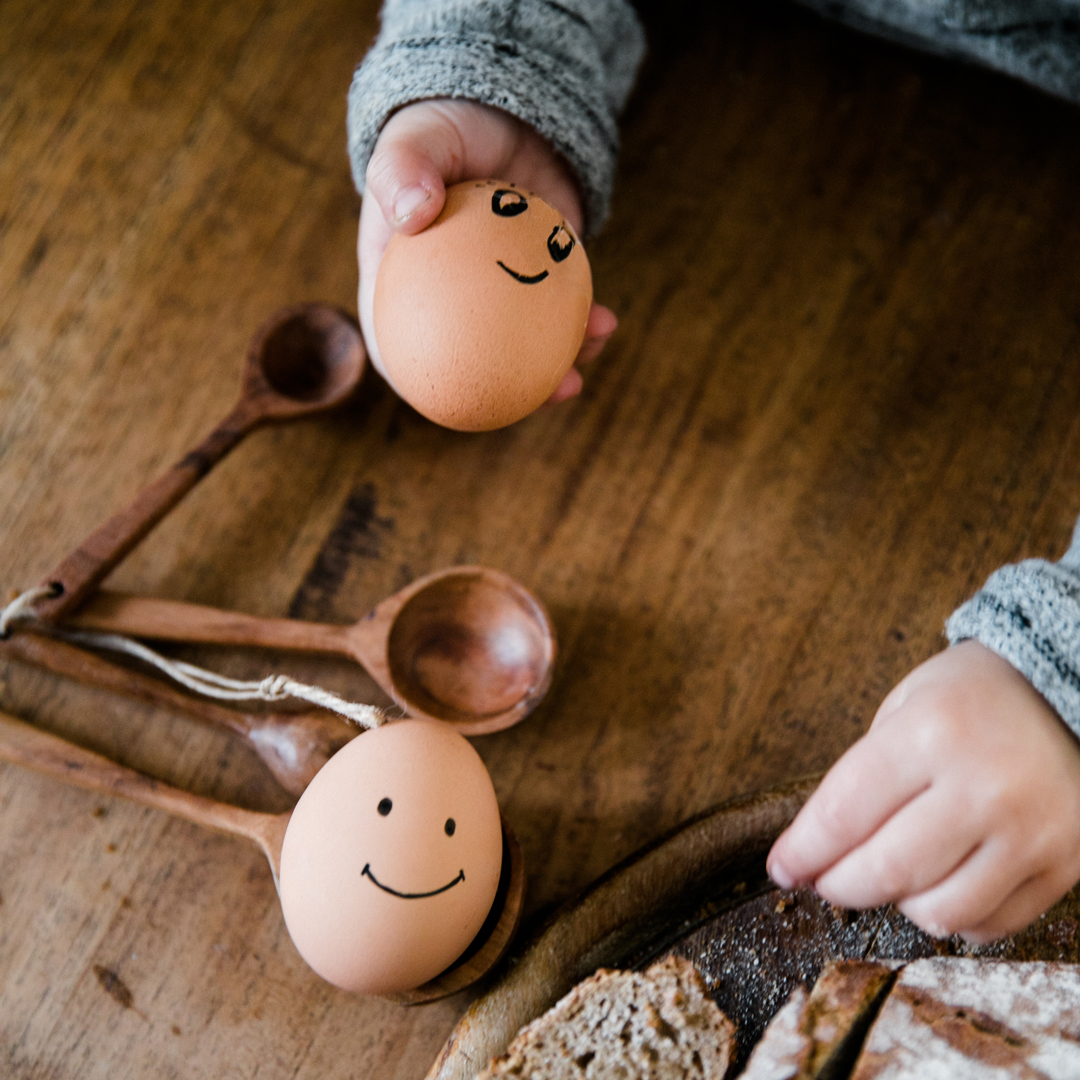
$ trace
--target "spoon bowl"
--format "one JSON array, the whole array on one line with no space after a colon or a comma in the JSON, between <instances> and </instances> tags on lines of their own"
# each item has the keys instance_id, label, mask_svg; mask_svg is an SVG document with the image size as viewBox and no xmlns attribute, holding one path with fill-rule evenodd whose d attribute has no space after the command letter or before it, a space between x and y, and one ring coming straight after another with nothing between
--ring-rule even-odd
<instances>
[{"instance_id":1,"label":"spoon bowl","mask_svg":"<svg viewBox=\"0 0 1080 1080\"><path fill-rule=\"evenodd\" d=\"M365 354L359 331L354 322L338 309L320 304L304 304L280 310L257 331L249 346L244 373L243 396L258 402L263 416L267 420L283 420L332 407L344 401L357 385L365 364Z\"/></svg>"},{"instance_id":2,"label":"spoon bowl","mask_svg":"<svg viewBox=\"0 0 1080 1080\"><path fill-rule=\"evenodd\" d=\"M494 721L497 717L511 723L530 712L549 687L554 656L554 631L544 609L532 595L509 576L489 569L477 567L447 570L423 579L398 611L386 640L386 657L396 696L409 711L460 724Z\"/></svg>"}]
</instances>

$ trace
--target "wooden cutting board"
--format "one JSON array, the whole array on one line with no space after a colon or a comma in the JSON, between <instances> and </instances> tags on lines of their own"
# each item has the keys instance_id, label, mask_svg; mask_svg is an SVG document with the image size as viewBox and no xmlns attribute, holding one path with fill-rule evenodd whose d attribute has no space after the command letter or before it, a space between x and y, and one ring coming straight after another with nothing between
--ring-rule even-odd
<instances>
[{"instance_id":1,"label":"wooden cutting board","mask_svg":"<svg viewBox=\"0 0 1080 1080\"><path fill-rule=\"evenodd\" d=\"M696 817L624 861L560 911L515 950L498 982L461 1017L426 1080L470 1080L528 1023L599 967L641 968L673 952L692 961L702 973L716 1003L737 1024L737 1048L732 1067L740 1069L767 1024L798 983L811 987L828 960L872 957L906 961L934 955L986 956L1002 959L1080 962L1080 886L1023 932L986 946L970 947L957 937L936 941L890 906L858 912L834 908L808 889L785 893L771 885L764 870L766 852L816 785L817 777L729 803Z\"/></svg>"}]
</instances>

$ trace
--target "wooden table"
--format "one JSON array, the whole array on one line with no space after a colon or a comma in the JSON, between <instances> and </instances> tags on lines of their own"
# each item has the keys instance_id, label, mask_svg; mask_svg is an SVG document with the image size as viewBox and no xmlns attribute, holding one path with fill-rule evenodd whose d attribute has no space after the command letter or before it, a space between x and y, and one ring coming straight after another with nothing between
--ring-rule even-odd
<instances>
[{"instance_id":1,"label":"wooden table","mask_svg":"<svg viewBox=\"0 0 1080 1080\"><path fill-rule=\"evenodd\" d=\"M258 433L188 498L111 579L120 588L257 612L346 622L418 574L456 562L484 562L514 574L548 602L561 635L560 662L550 697L525 725L476 741L528 858L528 912L535 918L659 832L716 801L825 767L867 727L878 701L899 676L940 647L943 618L1001 562L1062 553L1080 504L1080 113L997 77L868 41L781 4L670 5L651 21L652 53L628 112L612 222L591 248L597 296L618 311L622 325L579 400L490 435L456 435L423 421L373 377L345 413ZM374 1L302 0L292 4L15 0L0 9L0 575L5 591L35 583L89 530L207 431L233 395L248 334L276 306L312 298L354 306L357 205L344 156L344 90L378 23ZM307 971L288 941L263 856L238 841L0 766L0 1072L6 1077L422 1077L466 999L409 1010L336 992ZM184 721L6 663L0 669L0 706L173 783L252 807L279 811L289 804L246 749ZM338 662L204 650L187 653L233 674L287 670L375 700L372 683Z\"/></svg>"}]
</instances>

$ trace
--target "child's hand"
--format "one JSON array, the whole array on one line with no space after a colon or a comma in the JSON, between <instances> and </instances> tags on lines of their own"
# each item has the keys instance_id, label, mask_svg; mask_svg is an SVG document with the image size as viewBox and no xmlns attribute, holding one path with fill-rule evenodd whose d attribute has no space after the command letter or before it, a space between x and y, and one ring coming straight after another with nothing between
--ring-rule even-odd
<instances>
[{"instance_id":1,"label":"child's hand","mask_svg":"<svg viewBox=\"0 0 1080 1080\"><path fill-rule=\"evenodd\" d=\"M976 641L965 641L933 657L902 680L883 702L869 732L840 759L769 854L769 873L782 888L812 883L825 899L842 907L867 908L893 901L914 923L937 937L958 933L973 942L983 942L1020 930L1062 896L1080 876L1080 745L1047 703L1009 663Z\"/></svg>"},{"instance_id":2,"label":"child's hand","mask_svg":"<svg viewBox=\"0 0 1080 1080\"><path fill-rule=\"evenodd\" d=\"M445 186L469 179L501 178L536 192L562 214L580 236L584 220L578 190L568 168L535 130L503 111L468 101L439 99L409 105L394 114L383 128L368 164L358 234L359 290L358 302L361 325L372 362L385 378L373 331L373 300L376 274L384 251L395 230L415 234L431 223L444 206ZM616 327L616 316L608 309L594 303L588 319L585 340L575 363L595 359ZM575 366L564 377L549 400L560 401L578 394L583 381Z\"/></svg>"}]
</instances>

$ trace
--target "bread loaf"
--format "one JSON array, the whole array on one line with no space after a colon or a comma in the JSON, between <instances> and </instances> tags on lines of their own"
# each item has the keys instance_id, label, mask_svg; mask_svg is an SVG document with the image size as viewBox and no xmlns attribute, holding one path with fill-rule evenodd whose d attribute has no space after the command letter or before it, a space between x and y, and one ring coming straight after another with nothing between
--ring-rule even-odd
<instances>
[{"instance_id":1,"label":"bread loaf","mask_svg":"<svg viewBox=\"0 0 1080 1080\"><path fill-rule=\"evenodd\" d=\"M1036 962L1029 963L961 958L933 958L911 962L903 970L869 1032L852 1080L979 1080L1017 1078L1028 1080L1077 1080L1080 1076L1080 970L1076 965Z\"/></svg>"},{"instance_id":2,"label":"bread loaf","mask_svg":"<svg viewBox=\"0 0 1080 1080\"><path fill-rule=\"evenodd\" d=\"M542 1016L521 1030L504 1055L496 1059L476 1080L602 1080L723 1080L733 1046L734 1027L709 997L705 983L690 961L672 955L643 973L602 970L585 980Z\"/></svg>"}]
</instances>

